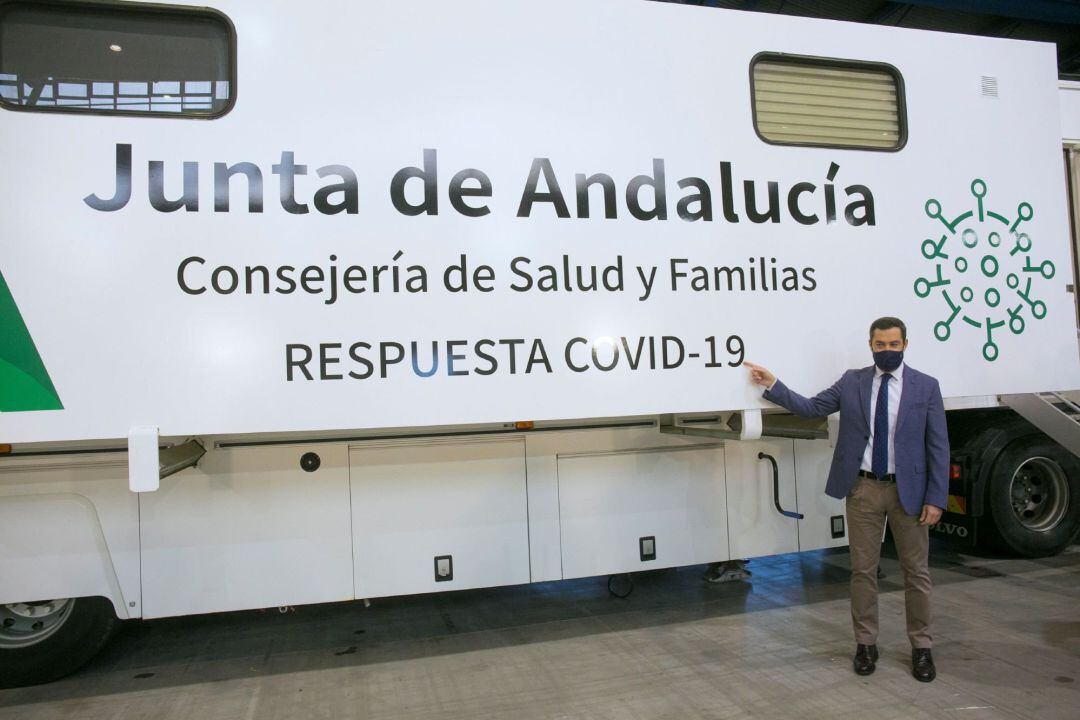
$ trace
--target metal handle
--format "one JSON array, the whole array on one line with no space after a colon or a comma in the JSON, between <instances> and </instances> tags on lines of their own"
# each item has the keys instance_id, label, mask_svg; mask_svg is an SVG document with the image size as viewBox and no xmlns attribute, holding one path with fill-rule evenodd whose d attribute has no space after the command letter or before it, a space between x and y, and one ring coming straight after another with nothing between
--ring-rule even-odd
<instances>
[{"instance_id":1,"label":"metal handle","mask_svg":"<svg viewBox=\"0 0 1080 720\"><path fill-rule=\"evenodd\" d=\"M779 499L779 475L777 462L774 457L763 452L759 452L758 459L766 459L771 463L773 474L773 495L774 505L776 509L781 515L798 520L804 519L804 515L800 513L785 510L781 507Z\"/></svg>"}]
</instances>

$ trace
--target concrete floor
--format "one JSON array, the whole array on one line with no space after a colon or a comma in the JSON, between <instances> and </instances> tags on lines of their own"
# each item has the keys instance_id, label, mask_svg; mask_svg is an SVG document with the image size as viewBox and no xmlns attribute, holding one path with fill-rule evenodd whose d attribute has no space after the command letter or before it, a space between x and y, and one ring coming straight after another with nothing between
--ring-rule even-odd
<instances>
[{"instance_id":1,"label":"concrete floor","mask_svg":"<svg viewBox=\"0 0 1080 720\"><path fill-rule=\"evenodd\" d=\"M751 583L712 585L701 582L703 566L638 574L634 593L624 601L608 595L605 578L381 600L366 608L359 602L302 607L283 615L271 610L149 621L129 625L94 662L75 676L47 686L0 691L0 719L61 718L192 720L276 719L543 718L872 718L876 720L928 718L1080 718L1080 545L1058 557L1035 561L962 555L936 544L931 551L935 588L937 681L923 685L910 677L899 570L895 559L883 559L881 659L876 674L864 679L852 673L846 551L828 551L755 559Z\"/></svg>"}]
</instances>

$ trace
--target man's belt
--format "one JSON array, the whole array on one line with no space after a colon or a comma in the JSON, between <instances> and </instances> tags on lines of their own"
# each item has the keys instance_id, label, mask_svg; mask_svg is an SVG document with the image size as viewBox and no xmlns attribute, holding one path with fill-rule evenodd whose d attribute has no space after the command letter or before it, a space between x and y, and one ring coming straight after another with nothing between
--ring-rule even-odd
<instances>
[{"instance_id":1,"label":"man's belt","mask_svg":"<svg viewBox=\"0 0 1080 720\"><path fill-rule=\"evenodd\" d=\"M881 476L880 477L870 471L860 470L858 476L882 481L896 483L896 475L891 473Z\"/></svg>"}]
</instances>

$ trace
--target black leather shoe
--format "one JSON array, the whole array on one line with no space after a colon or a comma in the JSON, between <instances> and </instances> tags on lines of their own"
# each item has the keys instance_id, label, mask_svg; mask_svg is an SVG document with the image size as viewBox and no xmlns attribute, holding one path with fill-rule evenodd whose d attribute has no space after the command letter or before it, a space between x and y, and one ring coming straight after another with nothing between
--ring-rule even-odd
<instances>
[{"instance_id":1,"label":"black leather shoe","mask_svg":"<svg viewBox=\"0 0 1080 720\"><path fill-rule=\"evenodd\" d=\"M923 649L917 648L912 650L912 675L918 680L922 682L930 682L934 680L936 676L936 670L930 649Z\"/></svg>"},{"instance_id":2,"label":"black leather shoe","mask_svg":"<svg viewBox=\"0 0 1080 720\"><path fill-rule=\"evenodd\" d=\"M870 645L858 644L856 652L853 659L853 664L855 673L861 676L871 675L875 670L876 666L875 664L878 659L878 651L876 645Z\"/></svg>"}]
</instances>

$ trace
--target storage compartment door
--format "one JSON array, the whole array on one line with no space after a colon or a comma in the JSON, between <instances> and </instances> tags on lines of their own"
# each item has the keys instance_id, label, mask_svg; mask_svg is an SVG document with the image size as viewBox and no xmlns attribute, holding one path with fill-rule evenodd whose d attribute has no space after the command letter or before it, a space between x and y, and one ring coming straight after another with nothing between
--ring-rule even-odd
<instances>
[{"instance_id":1,"label":"storage compartment door","mask_svg":"<svg viewBox=\"0 0 1080 720\"><path fill-rule=\"evenodd\" d=\"M530 580L524 439L520 438L377 443L352 446L350 452L356 596L365 598L526 583ZM443 569L450 572L437 580L437 558L443 558Z\"/></svg>"},{"instance_id":2,"label":"storage compartment door","mask_svg":"<svg viewBox=\"0 0 1080 720\"><path fill-rule=\"evenodd\" d=\"M724 451L719 445L559 455L558 471L564 579L696 564L728 559L728 539L724 491ZM653 545L643 548L642 538L653 538ZM654 559L642 550L654 550Z\"/></svg>"}]
</instances>

